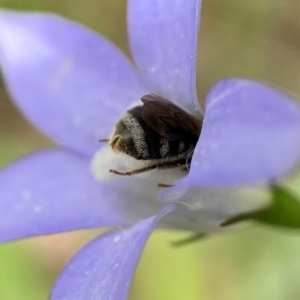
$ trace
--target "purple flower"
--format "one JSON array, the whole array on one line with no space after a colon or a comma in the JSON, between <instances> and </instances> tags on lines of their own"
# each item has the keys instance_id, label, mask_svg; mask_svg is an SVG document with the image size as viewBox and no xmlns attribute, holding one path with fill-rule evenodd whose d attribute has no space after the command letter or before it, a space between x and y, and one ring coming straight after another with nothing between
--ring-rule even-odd
<instances>
[{"instance_id":1,"label":"purple flower","mask_svg":"<svg viewBox=\"0 0 300 300\"><path fill-rule=\"evenodd\" d=\"M31 122L62 146L57 148L42 151L21 159L2 171L0 175L0 238L2 242L25 237L79 229L107 226L118 226L125 229L108 233L85 246L68 264L55 285L50 299L125 299L140 255L148 237L156 226L205 233L222 231L220 224L230 218L266 207L270 202L267 186L290 172L300 163L300 107L286 94L262 83L241 79L226 79L217 83L206 98L202 133L194 153L189 174L182 178L184 173L156 171L144 176L123 177L109 174L108 169L128 167L122 156L114 154L107 145L99 146L98 140L109 136L120 117L145 94L154 93L167 98L189 112L199 117L204 115L198 103L195 87L195 66L201 0L173 0L171 7L168 1L130 0L128 7L128 26L131 49L137 70L113 44L82 26L54 15L5 11L0 12L0 60L7 87L16 104ZM171 183L179 179L173 187L159 190L157 183Z\"/></svg>"}]
</instances>

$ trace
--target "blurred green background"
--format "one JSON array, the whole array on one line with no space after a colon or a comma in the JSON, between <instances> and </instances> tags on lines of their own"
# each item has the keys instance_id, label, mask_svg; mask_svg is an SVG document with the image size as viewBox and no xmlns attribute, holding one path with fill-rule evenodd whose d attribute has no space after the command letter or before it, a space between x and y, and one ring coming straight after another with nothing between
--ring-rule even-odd
<instances>
[{"instance_id":1,"label":"blurred green background","mask_svg":"<svg viewBox=\"0 0 300 300\"><path fill-rule=\"evenodd\" d=\"M186 236L181 233L159 232L153 234L144 253L133 284L130 299L156 300L161 299L188 300L254 300L300 300L300 233L273 229L256 225L246 230L210 239L179 248L172 248L170 242ZM214 82L221 78L232 76L247 77L268 81L300 96L300 0L253 0L249 1L233 0L203 0L198 67L198 86L199 98L202 102L205 95ZM95 233L77 232L33 239L7 244L0 247L0 300L45 300L56 276L74 252ZM126 37L125 0L0 0L1 7L29 10L53 11L83 23L108 37L127 53L129 53ZM13 106L6 94L2 83L0 90L0 162L2 166L22 155L52 144L24 119Z\"/></svg>"}]
</instances>

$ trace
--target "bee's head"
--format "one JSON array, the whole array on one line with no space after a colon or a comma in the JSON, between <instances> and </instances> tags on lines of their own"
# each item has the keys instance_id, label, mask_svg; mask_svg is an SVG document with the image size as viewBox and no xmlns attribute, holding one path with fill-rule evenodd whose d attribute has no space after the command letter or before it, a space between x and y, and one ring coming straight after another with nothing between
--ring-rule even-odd
<instances>
[{"instance_id":1,"label":"bee's head","mask_svg":"<svg viewBox=\"0 0 300 300\"><path fill-rule=\"evenodd\" d=\"M128 155L133 157L136 158L137 152L134 143L133 138L134 138L131 133L130 129L127 128L121 120L116 126L116 130L115 131L110 139L109 143L112 149L116 152L121 152Z\"/></svg>"}]
</instances>

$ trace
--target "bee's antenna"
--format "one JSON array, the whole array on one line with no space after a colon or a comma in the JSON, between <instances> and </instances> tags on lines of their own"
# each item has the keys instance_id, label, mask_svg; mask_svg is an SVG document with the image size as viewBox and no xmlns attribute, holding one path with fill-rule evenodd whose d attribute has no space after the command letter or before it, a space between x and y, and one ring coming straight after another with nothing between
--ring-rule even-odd
<instances>
[{"instance_id":1,"label":"bee's antenna","mask_svg":"<svg viewBox=\"0 0 300 300\"><path fill-rule=\"evenodd\" d=\"M100 139L99 142L109 142L109 139Z\"/></svg>"}]
</instances>

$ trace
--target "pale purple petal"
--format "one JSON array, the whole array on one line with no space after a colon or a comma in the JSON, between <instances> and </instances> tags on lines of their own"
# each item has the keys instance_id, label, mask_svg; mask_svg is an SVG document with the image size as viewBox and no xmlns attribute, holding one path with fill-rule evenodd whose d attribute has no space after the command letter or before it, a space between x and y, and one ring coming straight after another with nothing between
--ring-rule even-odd
<instances>
[{"instance_id":1,"label":"pale purple petal","mask_svg":"<svg viewBox=\"0 0 300 300\"><path fill-rule=\"evenodd\" d=\"M113 128L114 123L132 102L139 100L142 95L148 92L142 85L129 61L111 42L82 26L52 14L32 13L24 13L2 10L0 14L0 62L5 80L12 97L25 115L37 126L56 141L84 154L92 154L97 148L99 138L107 138Z\"/></svg>"},{"instance_id":2,"label":"pale purple petal","mask_svg":"<svg viewBox=\"0 0 300 300\"><path fill-rule=\"evenodd\" d=\"M131 228L126 230L110 233L96 239L81 250L69 263L59 278L50 296L50 300L85 300L89 299L98 300L106 299L113 300L123 300L127 298L133 276L142 251L149 236L154 229L158 221L174 207L172 205L165 208L156 216L141 221Z\"/></svg>"},{"instance_id":3,"label":"pale purple petal","mask_svg":"<svg viewBox=\"0 0 300 300\"><path fill-rule=\"evenodd\" d=\"M204 169L206 184L216 185L216 181L222 185L267 183L287 174L298 166L300 161L300 105L291 96L264 84L247 80L232 79L219 82L212 90L207 99L207 109L203 131L194 157L191 176L197 174L200 168ZM200 164L205 160L205 166L201 168Z\"/></svg>"},{"instance_id":4,"label":"pale purple petal","mask_svg":"<svg viewBox=\"0 0 300 300\"><path fill-rule=\"evenodd\" d=\"M278 178L287 174L299 166L300 160L300 107L299 102L288 95L272 87L254 81L239 79L229 79L221 81L212 89L207 98L206 105L206 112L201 135L193 157L191 171L186 179L191 186L223 186L261 184L272 182Z\"/></svg>"},{"instance_id":5,"label":"pale purple petal","mask_svg":"<svg viewBox=\"0 0 300 300\"><path fill-rule=\"evenodd\" d=\"M197 41L200 18L200 12L201 0L175 0L171 2L158 0L129 0L128 12L129 36L134 59L145 81L148 85L152 92L160 95L174 102L190 112L197 110L199 114L202 113L197 100L195 84L196 68Z\"/></svg>"},{"instance_id":6,"label":"pale purple petal","mask_svg":"<svg viewBox=\"0 0 300 300\"><path fill-rule=\"evenodd\" d=\"M72 230L108 226L130 226L142 218L148 217L156 213L163 206L151 195L147 196L144 191L146 182L136 182L136 188L133 183L130 190L127 180L118 180L111 182L99 182L95 180L90 172L89 162L77 155L58 149L42 151L19 160L5 169L0 174L0 242L37 235L47 234Z\"/></svg>"}]
</instances>

